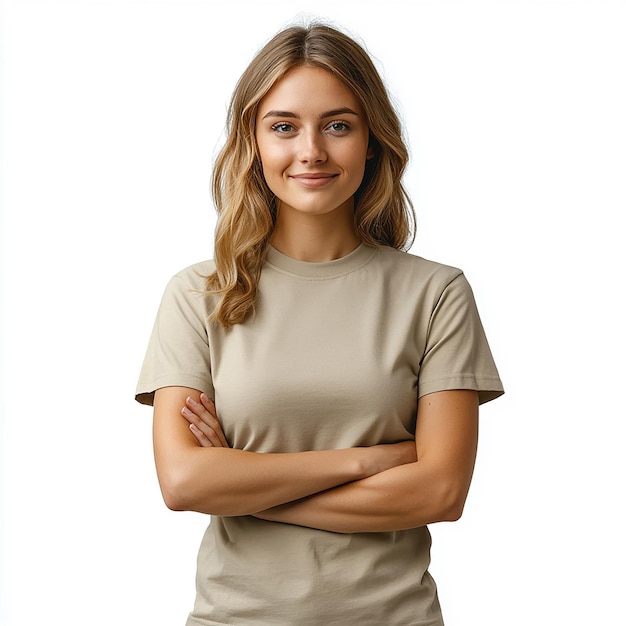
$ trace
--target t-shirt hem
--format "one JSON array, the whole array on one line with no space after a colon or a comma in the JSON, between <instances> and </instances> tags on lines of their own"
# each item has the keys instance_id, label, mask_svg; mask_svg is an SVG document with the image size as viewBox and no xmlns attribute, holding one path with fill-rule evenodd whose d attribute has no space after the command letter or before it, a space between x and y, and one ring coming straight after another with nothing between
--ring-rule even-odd
<instances>
[{"instance_id":1,"label":"t-shirt hem","mask_svg":"<svg viewBox=\"0 0 626 626\"><path fill-rule=\"evenodd\" d=\"M177 374L162 375L157 378L145 381L140 380L137 386L135 398L139 403L150 406L153 405L155 391L160 388L177 386L195 389L204 393L211 398L215 397L213 388L205 378L192 374L187 374L175 373Z\"/></svg>"},{"instance_id":2,"label":"t-shirt hem","mask_svg":"<svg viewBox=\"0 0 626 626\"><path fill-rule=\"evenodd\" d=\"M504 394L504 390L499 377L477 377L472 374L458 374L453 376L432 381L420 381L419 385L418 396L419 397L440 391L457 390L474 390L478 392L479 396L479 403L483 404L492 400Z\"/></svg>"},{"instance_id":3,"label":"t-shirt hem","mask_svg":"<svg viewBox=\"0 0 626 626\"><path fill-rule=\"evenodd\" d=\"M227 623L219 621L202 619L190 614L184 626L226 626ZM442 617L438 617L432 620L411 622L411 625L418 626L444 626L444 622ZM255 621L255 626L277 626L277 623L273 617L268 621ZM307 620L304 624L319 624L319 621L311 622ZM388 622L389 626L396 623L394 622ZM293 621L288 621L289 625L293 624ZM402 625L407 624L403 620ZM230 625L232 622L228 622Z\"/></svg>"}]
</instances>

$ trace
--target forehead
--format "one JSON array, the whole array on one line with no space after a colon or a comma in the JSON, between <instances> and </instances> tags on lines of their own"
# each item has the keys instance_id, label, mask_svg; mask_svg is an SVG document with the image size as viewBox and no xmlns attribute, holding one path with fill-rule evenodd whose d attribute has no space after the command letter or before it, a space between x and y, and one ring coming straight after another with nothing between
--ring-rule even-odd
<instances>
[{"instance_id":1,"label":"forehead","mask_svg":"<svg viewBox=\"0 0 626 626\"><path fill-rule=\"evenodd\" d=\"M300 114L326 111L346 107L354 110L357 114L362 115L363 111L359 101L351 89L331 73L321 68L308 66L301 66L289 71L286 75L277 81L259 103L258 110L258 116L262 117L268 111L275 109L290 111Z\"/></svg>"}]
</instances>

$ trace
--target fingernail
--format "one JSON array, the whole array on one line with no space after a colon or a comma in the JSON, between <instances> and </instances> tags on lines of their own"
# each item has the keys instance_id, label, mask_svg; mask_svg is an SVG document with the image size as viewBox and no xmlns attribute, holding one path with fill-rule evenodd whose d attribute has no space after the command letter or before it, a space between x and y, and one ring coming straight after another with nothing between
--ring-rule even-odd
<instances>
[{"instance_id":1,"label":"fingernail","mask_svg":"<svg viewBox=\"0 0 626 626\"><path fill-rule=\"evenodd\" d=\"M197 406L198 403L192 398L190 397L188 397L187 400L192 406Z\"/></svg>"}]
</instances>

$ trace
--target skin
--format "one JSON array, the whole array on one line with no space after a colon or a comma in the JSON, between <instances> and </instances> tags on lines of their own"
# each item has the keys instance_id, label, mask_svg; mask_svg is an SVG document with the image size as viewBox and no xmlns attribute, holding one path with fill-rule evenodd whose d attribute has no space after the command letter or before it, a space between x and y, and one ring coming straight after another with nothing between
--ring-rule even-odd
<instances>
[{"instance_id":1,"label":"skin","mask_svg":"<svg viewBox=\"0 0 626 626\"><path fill-rule=\"evenodd\" d=\"M368 477L401 464L415 461L415 448L412 442L350 449L278 454L263 454L238 450L221 445L221 428L216 425L216 409L205 397L202 403L198 391L182 387L165 387L155 393L153 433L156 468L165 503L172 510L191 510L214 515L245 515L254 514L356 480ZM198 428L203 428L200 422L208 423L216 433L213 444L200 445L186 420L194 422ZM186 405L188 411L181 413L181 405ZM200 416L195 420L189 412Z\"/></svg>"},{"instance_id":2,"label":"skin","mask_svg":"<svg viewBox=\"0 0 626 626\"><path fill-rule=\"evenodd\" d=\"M262 519L299 525L341 533L378 532L409 529L440 521L457 521L461 516L471 480L475 461L478 437L478 393L470 390L451 390L425 395L418 402L418 418L414 448L414 462L402 463L365 478L347 482L342 485L254 513ZM201 447L212 448L224 438L214 404L203 394L200 403L187 402L183 415L190 425L190 430Z\"/></svg>"},{"instance_id":3,"label":"skin","mask_svg":"<svg viewBox=\"0 0 626 626\"><path fill-rule=\"evenodd\" d=\"M305 66L293 70L277 83L261 101L258 108L256 140L266 182L277 199L277 221L272 240L274 247L291 257L306 261L325 261L343 257L361 243L353 228L354 194L362 182L366 161L374 155L369 147L369 131L361 105L352 92L342 83L324 70Z\"/></svg>"},{"instance_id":4,"label":"skin","mask_svg":"<svg viewBox=\"0 0 626 626\"><path fill-rule=\"evenodd\" d=\"M359 448L280 454L262 454L232 449L223 434L215 404L195 389L169 387L157 390L154 403L154 443L156 467L165 503L173 510L192 510L215 515L255 515L263 519L344 533L400 530L460 518L470 485L478 441L478 393L471 390L449 390L420 397L415 441ZM314 263L339 258L354 250L360 243L353 226L353 195L362 181L366 160L372 156L367 125L360 103L346 86L324 70L301 66L276 83L259 105L256 138L267 184L277 197L277 221L271 244L286 255Z\"/></svg>"}]
</instances>

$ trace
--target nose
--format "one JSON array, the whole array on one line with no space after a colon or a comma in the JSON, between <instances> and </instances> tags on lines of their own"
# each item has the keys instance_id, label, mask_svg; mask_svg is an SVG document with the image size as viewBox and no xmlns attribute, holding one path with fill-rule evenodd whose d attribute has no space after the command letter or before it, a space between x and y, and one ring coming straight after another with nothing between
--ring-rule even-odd
<instances>
[{"instance_id":1,"label":"nose","mask_svg":"<svg viewBox=\"0 0 626 626\"><path fill-rule=\"evenodd\" d=\"M298 149L298 158L301 163L306 164L311 164L322 163L327 159L326 150L324 144L324 139L319 131L311 129L302 132L300 138Z\"/></svg>"}]
</instances>

